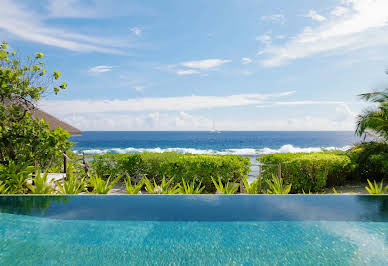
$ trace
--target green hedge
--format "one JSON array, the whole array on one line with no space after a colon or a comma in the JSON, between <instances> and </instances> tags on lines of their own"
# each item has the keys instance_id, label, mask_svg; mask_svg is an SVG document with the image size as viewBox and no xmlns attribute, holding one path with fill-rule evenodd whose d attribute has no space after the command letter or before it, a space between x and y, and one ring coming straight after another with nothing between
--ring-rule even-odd
<instances>
[{"instance_id":1,"label":"green hedge","mask_svg":"<svg viewBox=\"0 0 388 266\"><path fill-rule=\"evenodd\" d=\"M197 177L205 186L205 191L210 192L216 191L210 177L220 177L225 182L229 180L236 181L240 181L241 177L246 177L249 171L250 159L235 155L206 155L182 154L171 152L165 153L146 153L124 154L113 154L95 155L91 164L92 168L100 175L105 175L137 177L145 175L149 178L154 178L158 183L164 176L168 178L174 178L176 182L180 182L183 178L187 181Z\"/></svg>"},{"instance_id":2,"label":"green hedge","mask_svg":"<svg viewBox=\"0 0 388 266\"><path fill-rule=\"evenodd\" d=\"M271 178L272 174L278 175L278 165L281 164L281 175L287 184L292 184L292 192L294 193L309 192L307 191L315 192L320 191L325 187L343 184L344 182L351 173L351 162L348 156L344 153L332 152L324 152L320 153L280 153L261 156L258 160L260 163L267 164L262 166L264 179Z\"/></svg>"},{"instance_id":3,"label":"green hedge","mask_svg":"<svg viewBox=\"0 0 388 266\"><path fill-rule=\"evenodd\" d=\"M366 181L367 179L374 180L379 180L388 179L388 143L380 142L365 142L354 146L349 152L348 154L351 159L355 169L354 174L354 178L358 181Z\"/></svg>"}]
</instances>

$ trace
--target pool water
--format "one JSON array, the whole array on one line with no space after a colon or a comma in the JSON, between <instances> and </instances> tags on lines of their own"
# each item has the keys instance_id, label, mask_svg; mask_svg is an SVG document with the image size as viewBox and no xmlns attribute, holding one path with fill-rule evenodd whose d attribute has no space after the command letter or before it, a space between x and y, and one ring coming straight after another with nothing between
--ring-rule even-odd
<instances>
[{"instance_id":1,"label":"pool water","mask_svg":"<svg viewBox=\"0 0 388 266\"><path fill-rule=\"evenodd\" d=\"M0 197L0 265L137 265L176 265L183 264L196 265L233 264L256 265L306 265L388 265L388 196L266 196L262 195L250 196L203 195L199 196L143 196L72 196L68 197L6 196Z\"/></svg>"}]
</instances>

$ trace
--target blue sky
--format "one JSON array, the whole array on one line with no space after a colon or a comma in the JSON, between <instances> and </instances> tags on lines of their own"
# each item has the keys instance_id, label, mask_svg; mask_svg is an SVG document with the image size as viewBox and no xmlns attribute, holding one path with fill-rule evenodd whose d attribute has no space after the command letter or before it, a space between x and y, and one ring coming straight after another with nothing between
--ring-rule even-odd
<instances>
[{"instance_id":1,"label":"blue sky","mask_svg":"<svg viewBox=\"0 0 388 266\"><path fill-rule=\"evenodd\" d=\"M0 40L6 40L13 49L26 56L39 51L44 53L49 68L60 70L69 88L58 96L48 96L39 103L42 108L83 130L210 130L214 121L219 130L353 130L355 115L367 106L355 96L370 89L382 89L388 80L383 71L388 67L388 0L337 0L317 1L303 0L283 1L245 0L148 1L58 0L43 1L0 0Z\"/></svg>"}]
</instances>

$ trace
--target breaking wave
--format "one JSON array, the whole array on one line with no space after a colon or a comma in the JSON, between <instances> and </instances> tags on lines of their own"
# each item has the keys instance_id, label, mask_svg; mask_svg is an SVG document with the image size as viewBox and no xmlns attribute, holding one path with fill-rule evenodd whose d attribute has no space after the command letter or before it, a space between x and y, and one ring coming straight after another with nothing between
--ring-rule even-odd
<instances>
[{"instance_id":1,"label":"breaking wave","mask_svg":"<svg viewBox=\"0 0 388 266\"><path fill-rule=\"evenodd\" d=\"M309 147L303 148L299 147L295 147L290 144L281 146L279 149L267 148L268 147L256 149L252 148L230 149L219 150L207 149L183 148L135 148L131 147L127 148L118 148L96 149L83 149L75 150L76 153L95 154L103 154L107 153L124 154L144 152L155 152L155 153L172 152L198 154L229 155L235 155L250 156L270 154L277 153L301 153L320 152L323 150L339 150L343 151L348 150L352 146L336 147Z\"/></svg>"}]
</instances>

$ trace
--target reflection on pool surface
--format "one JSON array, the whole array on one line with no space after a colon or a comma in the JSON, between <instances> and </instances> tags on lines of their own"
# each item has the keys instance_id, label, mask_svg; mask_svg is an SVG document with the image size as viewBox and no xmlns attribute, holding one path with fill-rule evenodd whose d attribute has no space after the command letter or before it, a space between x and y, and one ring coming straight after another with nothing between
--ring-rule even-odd
<instances>
[{"instance_id":1,"label":"reflection on pool surface","mask_svg":"<svg viewBox=\"0 0 388 266\"><path fill-rule=\"evenodd\" d=\"M148 196L71 196L67 197L7 196L0 197L0 265L18 264L22 265L69 264L73 265L98 264L116 265L121 264L190 264L194 265L207 264L323 264L328 265L361 264L388 265L388 196L267 196L263 195L251 196L230 196L212 195L190 196Z\"/></svg>"}]
</instances>

